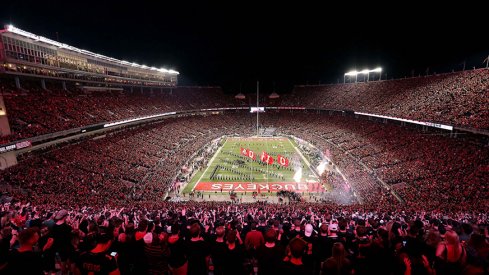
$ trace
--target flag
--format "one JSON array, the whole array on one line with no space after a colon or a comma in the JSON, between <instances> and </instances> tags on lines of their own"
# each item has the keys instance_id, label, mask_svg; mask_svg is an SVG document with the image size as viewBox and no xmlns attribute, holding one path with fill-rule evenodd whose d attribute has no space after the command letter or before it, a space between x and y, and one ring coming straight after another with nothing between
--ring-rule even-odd
<instances>
[{"instance_id":1,"label":"flag","mask_svg":"<svg viewBox=\"0 0 489 275\"><path fill-rule=\"evenodd\" d=\"M243 156L249 157L248 156L248 150L246 148L242 148L241 146L240 151Z\"/></svg>"},{"instance_id":2,"label":"flag","mask_svg":"<svg viewBox=\"0 0 489 275\"><path fill-rule=\"evenodd\" d=\"M251 159L256 160L256 156L254 152L253 151L248 149L248 157L253 158Z\"/></svg>"},{"instance_id":3,"label":"flag","mask_svg":"<svg viewBox=\"0 0 489 275\"><path fill-rule=\"evenodd\" d=\"M273 157L269 155L264 151L263 151L260 158L261 161L266 163L270 165L273 164L274 159L273 158Z\"/></svg>"},{"instance_id":4,"label":"flag","mask_svg":"<svg viewBox=\"0 0 489 275\"><path fill-rule=\"evenodd\" d=\"M280 155L277 155L277 162L281 165L285 167L288 167L289 165L289 160L286 158Z\"/></svg>"}]
</instances>

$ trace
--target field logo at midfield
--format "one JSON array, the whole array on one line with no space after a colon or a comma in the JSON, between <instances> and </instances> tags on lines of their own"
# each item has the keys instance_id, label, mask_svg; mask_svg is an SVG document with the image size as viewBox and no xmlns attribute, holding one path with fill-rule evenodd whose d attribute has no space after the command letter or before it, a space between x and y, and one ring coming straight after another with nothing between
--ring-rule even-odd
<instances>
[{"instance_id":1,"label":"field logo at midfield","mask_svg":"<svg viewBox=\"0 0 489 275\"><path fill-rule=\"evenodd\" d=\"M319 192L324 191L323 187L318 183L312 183L308 182L304 183L286 182L262 183L238 182L221 182L223 183L215 182L200 182L196 185L194 190L200 191L215 192L225 191L227 192L231 191L238 192L275 192L284 190L288 191L301 192Z\"/></svg>"}]
</instances>

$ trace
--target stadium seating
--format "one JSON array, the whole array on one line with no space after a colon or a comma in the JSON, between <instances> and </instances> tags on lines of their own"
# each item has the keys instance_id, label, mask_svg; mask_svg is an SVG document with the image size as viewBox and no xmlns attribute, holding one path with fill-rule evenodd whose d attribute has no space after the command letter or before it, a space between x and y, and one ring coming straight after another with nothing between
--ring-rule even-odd
<instances>
[{"instance_id":1,"label":"stadium seating","mask_svg":"<svg viewBox=\"0 0 489 275\"><path fill-rule=\"evenodd\" d=\"M9 118L12 135L6 139L11 141L93 124L149 115L178 110L191 110L204 108L223 107L233 104L232 98L224 96L220 90L215 88L177 88L172 90L156 91L152 93L150 91L96 92L87 93L76 89L66 91L51 88L48 92L34 85L26 91L18 91L10 87L1 87ZM227 99L232 99L228 103Z\"/></svg>"},{"instance_id":2,"label":"stadium seating","mask_svg":"<svg viewBox=\"0 0 489 275\"><path fill-rule=\"evenodd\" d=\"M269 106L303 106L312 108L343 109L408 119L446 124L470 128L489 129L489 108L487 108L489 95L489 69L468 71L424 77L364 83L359 83L296 87L292 94L284 94L278 99L270 99L263 97L262 104ZM42 90L38 84L31 81L23 81L24 90L20 91L15 89L12 82L3 81L0 90L4 97L12 132L11 136L0 140L6 142L102 122L112 121L171 111L219 107L240 106L254 104L253 99L241 101L234 99L232 95L224 94L220 88L182 87L162 91L156 90L152 93L146 90L142 92L136 89L132 92L126 90L122 92L97 92L85 93L72 86L69 91L59 90L59 84L48 86L49 91Z\"/></svg>"},{"instance_id":3,"label":"stadium seating","mask_svg":"<svg viewBox=\"0 0 489 275\"><path fill-rule=\"evenodd\" d=\"M489 180L487 157L489 153L487 148L443 136L425 135L421 132L413 131L394 125L374 123L370 121L348 117L284 112L277 114L263 114L263 125L279 125L277 133L288 134L310 141L323 150L329 150L335 163L346 176L350 186L365 204L379 205L387 201L396 205L395 200L380 183L379 178L402 197L409 206L417 207L421 204L428 209L468 209L479 210L487 205L488 191L484 188ZM32 190L32 197L52 202L51 196L60 197L59 189L63 186L67 200L54 200L62 204L74 199L71 195L82 191L84 195L94 192L90 197L95 200L88 203L127 200L158 201L172 186L177 172L187 157L211 140L225 134L252 134L254 116L239 113L218 116L172 119L155 127L149 126L62 148L37 156L29 156L18 165L0 173L6 182ZM158 161L163 159L164 165L157 165ZM75 196L83 201L86 196Z\"/></svg>"},{"instance_id":4,"label":"stadium seating","mask_svg":"<svg viewBox=\"0 0 489 275\"><path fill-rule=\"evenodd\" d=\"M158 123L108 134L103 137L21 156L19 164L0 172L0 187L10 186L9 192L1 195L0 250L0 273L18 274L20 266L15 264L15 248L25 244L26 235L38 231L27 227L41 227L41 238L36 243L43 271L56 271L66 258L83 267L82 256L103 240L112 240L110 249L118 259L111 262L110 268L118 268L122 274L158 274L187 268L217 274L281 273L314 274L338 273L333 264L340 262L346 274L409 274L447 274L448 269L454 274L483 274L488 262L488 217L489 148L465 140L451 138L443 134L432 134L392 124L385 124L354 117L311 113L301 111L271 112L260 115L262 126L276 128L275 133L296 136L310 142L329 155L347 181L332 172L324 176L335 190L353 191L362 204L354 203L340 192L325 194L323 203L289 202L284 204L208 202L203 195L186 202L165 202L166 193L176 190L175 178L190 155L212 140L223 135L252 135L256 127L255 116L243 111L218 115L171 118ZM11 122L15 139L108 120L112 120L173 110L223 106L237 103L227 100L216 91L210 91L215 97L213 101L193 88L182 88L182 95L162 93L147 97L137 93L94 93L87 95L75 90L69 92L36 90L34 85L27 93L2 88L13 118ZM442 252L448 245L457 251L454 257L462 259L455 267ZM392 195L391 190L400 196L402 203ZM196 259L210 265L198 266ZM263 250L273 244L277 249ZM286 104L288 98L282 98L280 104ZM50 238L55 245L49 246Z\"/></svg>"},{"instance_id":5,"label":"stadium seating","mask_svg":"<svg viewBox=\"0 0 489 275\"><path fill-rule=\"evenodd\" d=\"M327 151L363 204L338 204L330 200L326 203L291 202L285 204L210 202L203 196L184 202L165 202L166 191L172 191L175 176L189 156L209 141L224 134L252 135L255 117L244 112L202 117L198 116L166 120L162 123L111 134L99 139L86 141L38 154L24 156L18 165L0 172L1 186L7 183L14 187L8 194L1 196L2 206L1 234L2 254L19 245L15 231L23 229L22 237L31 231L22 228L39 226L43 228L39 246L44 248L41 269L56 270L54 253L74 261L107 236L107 229L115 234L108 237L112 242L111 251L118 255L117 262L109 268L118 268L122 274L156 274L185 266L207 272L208 266L196 267L195 251L211 259L212 271L228 273L268 272L272 268L286 274L292 270L298 270L299 274L328 274L333 257L341 245L344 269L363 274L389 274L414 270L418 272L446 274L447 261L441 252L447 243L440 241L442 235L452 244L468 253L453 274L462 274L460 269L483 272L487 258L487 216L489 171L487 159L489 148L443 136L430 136L406 128L350 117L322 115L299 112L268 113L261 115L265 126L278 126L277 132L296 136L311 141L323 151ZM20 269L10 255L0 258L2 271L12 272ZM66 244L72 253L67 254L58 246L46 246L49 237L55 241L72 240ZM404 199L405 204L400 203L378 183L380 178ZM343 189L345 182L331 174L331 185ZM302 258L300 265L291 267L290 257ZM264 254L265 241L278 247ZM220 253L215 249L225 243L226 254ZM197 250L191 240L202 242ZM60 234L59 227L68 228Z\"/></svg>"},{"instance_id":6,"label":"stadium seating","mask_svg":"<svg viewBox=\"0 0 489 275\"><path fill-rule=\"evenodd\" d=\"M373 192L380 185L375 181L377 177L390 186L406 201L408 205L424 207L430 209L473 208L481 210L488 205L487 183L489 182L489 174L488 149L479 145L441 135L432 135L417 131L413 131L391 124L372 123L371 121L338 116L328 117L312 114L295 115L294 119L298 123L290 123L291 118L281 113L278 117L279 121L274 121L274 125L281 125L279 131L312 141L320 148L327 148L331 150L333 159L347 176L355 189L368 201L375 201L380 199L379 192ZM364 170L360 162L372 170L373 174ZM338 147L332 146L328 142L338 145Z\"/></svg>"},{"instance_id":7,"label":"stadium seating","mask_svg":"<svg viewBox=\"0 0 489 275\"><path fill-rule=\"evenodd\" d=\"M223 118L214 116L177 119L171 119L157 126L148 126L123 133L108 136L102 139L92 140L64 148L60 148L38 156L29 156L18 165L1 173L5 182L15 186L28 189L32 200L40 199L40 204L48 203L65 204L79 199L81 203L94 205L131 200L157 201L164 199L166 192L170 191L176 175L189 156L211 140L225 134L244 133L249 133L249 129L235 122L239 117L230 115Z\"/></svg>"},{"instance_id":8,"label":"stadium seating","mask_svg":"<svg viewBox=\"0 0 489 275\"><path fill-rule=\"evenodd\" d=\"M489 111L488 107L489 85L489 69L484 69L473 70L446 74L385 81L376 81L365 83L337 84L332 85L296 87L290 101L284 99L281 105L316 107L330 109L350 110L407 119L432 122L471 128L489 129Z\"/></svg>"}]
</instances>

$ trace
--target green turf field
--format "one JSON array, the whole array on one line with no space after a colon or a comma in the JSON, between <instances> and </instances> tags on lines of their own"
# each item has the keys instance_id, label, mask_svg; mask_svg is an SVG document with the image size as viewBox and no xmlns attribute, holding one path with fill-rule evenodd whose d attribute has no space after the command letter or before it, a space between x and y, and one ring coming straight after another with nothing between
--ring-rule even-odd
<instances>
[{"instance_id":1,"label":"green turf field","mask_svg":"<svg viewBox=\"0 0 489 275\"><path fill-rule=\"evenodd\" d=\"M231 137L226 139L210 161L208 166L202 171L197 172L190 181L184 190L186 193L193 190L194 186L200 182L217 182L224 183L239 182L256 183L301 182L317 182L317 178L309 168L309 164L302 154L296 148L293 141L288 138L281 137L277 138L260 137L240 138ZM260 157L263 151L264 151L274 158L274 163L271 165L266 165L260 161ZM253 161L251 158L241 155L240 148L245 148L253 151L257 159ZM282 166L277 163L277 155L281 155L289 160L289 167Z\"/></svg>"}]
</instances>

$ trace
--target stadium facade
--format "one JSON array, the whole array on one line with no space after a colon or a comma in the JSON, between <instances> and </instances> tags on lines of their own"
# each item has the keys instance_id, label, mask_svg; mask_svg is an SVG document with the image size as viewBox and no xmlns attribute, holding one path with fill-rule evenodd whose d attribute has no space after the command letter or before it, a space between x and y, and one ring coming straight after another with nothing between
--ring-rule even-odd
<instances>
[{"instance_id":1,"label":"stadium facade","mask_svg":"<svg viewBox=\"0 0 489 275\"><path fill-rule=\"evenodd\" d=\"M0 33L0 72L18 76L34 76L43 79L50 79L76 81L87 87L106 86L112 85L130 87L134 86L158 88L167 87L173 87L177 85L179 72L173 70L151 67L109 57L71 46L22 30L11 25L7 25ZM21 88L20 80L16 78L16 87Z\"/></svg>"}]
</instances>

